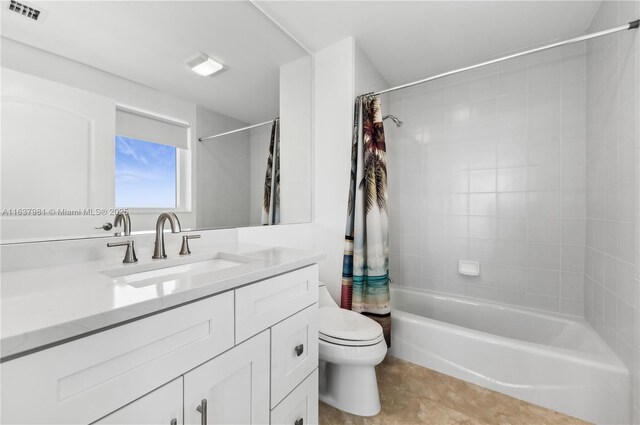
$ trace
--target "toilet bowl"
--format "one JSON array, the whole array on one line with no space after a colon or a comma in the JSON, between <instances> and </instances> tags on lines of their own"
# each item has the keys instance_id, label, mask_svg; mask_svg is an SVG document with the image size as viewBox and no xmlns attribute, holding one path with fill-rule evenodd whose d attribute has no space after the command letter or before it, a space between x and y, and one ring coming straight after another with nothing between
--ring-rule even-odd
<instances>
[{"instance_id":1,"label":"toilet bowl","mask_svg":"<svg viewBox=\"0 0 640 425\"><path fill-rule=\"evenodd\" d=\"M355 312L339 308L326 289L325 285L320 283L319 336L320 383L319 396L321 401L343 411L360 416L374 416L381 410L375 368L385 357L387 348L383 335L382 327L372 319Z\"/></svg>"}]
</instances>

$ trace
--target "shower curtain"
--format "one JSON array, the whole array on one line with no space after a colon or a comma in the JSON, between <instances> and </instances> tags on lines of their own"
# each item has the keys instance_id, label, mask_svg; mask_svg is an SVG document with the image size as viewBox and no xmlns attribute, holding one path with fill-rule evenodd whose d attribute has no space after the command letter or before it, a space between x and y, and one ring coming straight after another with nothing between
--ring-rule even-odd
<instances>
[{"instance_id":1,"label":"shower curtain","mask_svg":"<svg viewBox=\"0 0 640 425\"><path fill-rule=\"evenodd\" d=\"M384 130L379 96L366 96L357 98L354 109L354 124L352 140L351 171L343 263L342 280L341 307L359 312L377 321L382 326L387 346L390 346L390 331L391 325L388 268L388 218L386 209L387 203L387 174Z\"/></svg>"},{"instance_id":2,"label":"shower curtain","mask_svg":"<svg viewBox=\"0 0 640 425\"><path fill-rule=\"evenodd\" d=\"M261 224L266 225L279 224L280 220L280 147L279 124L279 118L275 118L272 125L268 159L263 192L263 202L262 217Z\"/></svg>"}]
</instances>

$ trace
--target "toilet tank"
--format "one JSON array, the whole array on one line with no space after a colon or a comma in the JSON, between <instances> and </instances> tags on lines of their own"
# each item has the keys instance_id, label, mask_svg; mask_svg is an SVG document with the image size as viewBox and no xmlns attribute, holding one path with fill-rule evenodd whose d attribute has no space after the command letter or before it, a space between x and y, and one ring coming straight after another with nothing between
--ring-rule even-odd
<instances>
[{"instance_id":1,"label":"toilet tank","mask_svg":"<svg viewBox=\"0 0 640 425\"><path fill-rule=\"evenodd\" d=\"M339 308L338 304L334 300L330 294L327 288L325 283L319 281L319 307L334 307Z\"/></svg>"}]
</instances>

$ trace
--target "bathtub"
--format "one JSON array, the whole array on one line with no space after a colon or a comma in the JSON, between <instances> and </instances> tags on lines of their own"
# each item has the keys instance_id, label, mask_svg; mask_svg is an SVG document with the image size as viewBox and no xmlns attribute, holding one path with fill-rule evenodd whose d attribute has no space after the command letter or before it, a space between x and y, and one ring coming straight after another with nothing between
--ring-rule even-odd
<instances>
[{"instance_id":1,"label":"bathtub","mask_svg":"<svg viewBox=\"0 0 640 425\"><path fill-rule=\"evenodd\" d=\"M629 371L590 326L583 320L526 309L433 293L424 291L391 287L392 316L392 342L389 354L457 378L542 406L595 423L630 423Z\"/></svg>"}]
</instances>

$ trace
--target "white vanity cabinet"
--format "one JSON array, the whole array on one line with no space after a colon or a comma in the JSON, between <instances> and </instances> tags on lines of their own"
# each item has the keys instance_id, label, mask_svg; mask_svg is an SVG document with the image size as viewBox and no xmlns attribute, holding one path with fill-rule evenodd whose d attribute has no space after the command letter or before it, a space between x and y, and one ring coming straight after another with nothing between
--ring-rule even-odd
<instances>
[{"instance_id":1,"label":"white vanity cabinet","mask_svg":"<svg viewBox=\"0 0 640 425\"><path fill-rule=\"evenodd\" d=\"M1 423L128 424L286 424L317 424L317 381L318 351L317 332L318 266L312 265L187 304L69 342L1 363Z\"/></svg>"}]
</instances>

